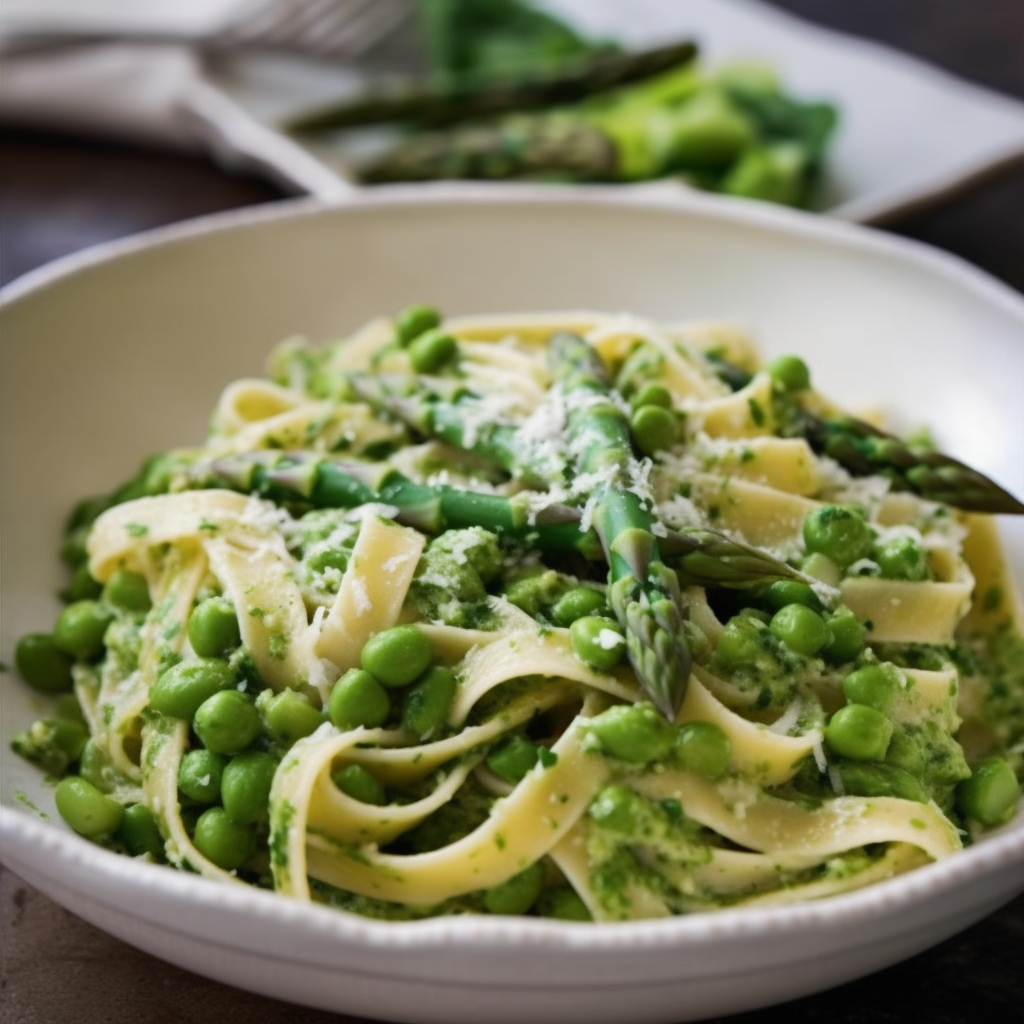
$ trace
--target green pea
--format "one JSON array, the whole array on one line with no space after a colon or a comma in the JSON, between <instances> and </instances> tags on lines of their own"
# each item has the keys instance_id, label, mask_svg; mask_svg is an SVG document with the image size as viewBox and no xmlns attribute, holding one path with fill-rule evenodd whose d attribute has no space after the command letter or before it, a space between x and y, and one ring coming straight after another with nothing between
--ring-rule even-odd
<instances>
[{"instance_id":1,"label":"green pea","mask_svg":"<svg viewBox=\"0 0 1024 1024\"><path fill-rule=\"evenodd\" d=\"M810 371L803 359L793 355L784 355L775 359L767 366L767 370L774 384L786 392L795 393L806 390L810 385Z\"/></svg>"},{"instance_id":2,"label":"green pea","mask_svg":"<svg viewBox=\"0 0 1024 1024\"><path fill-rule=\"evenodd\" d=\"M860 512L846 506L822 506L812 510L805 518L802 530L807 551L823 553L839 566L845 568L860 559L868 557L872 552L874 541L874 534Z\"/></svg>"},{"instance_id":3,"label":"green pea","mask_svg":"<svg viewBox=\"0 0 1024 1024\"><path fill-rule=\"evenodd\" d=\"M150 691L150 706L155 710L168 716L191 721L202 703L216 693L234 687L236 680L234 673L226 660L204 658L193 661L180 662L164 671L157 679Z\"/></svg>"},{"instance_id":4,"label":"green pea","mask_svg":"<svg viewBox=\"0 0 1024 1024\"><path fill-rule=\"evenodd\" d=\"M426 305L418 304L407 307L399 312L395 318L395 328L398 341L404 346L425 332L439 326L441 322L441 316L437 309Z\"/></svg>"},{"instance_id":5,"label":"green pea","mask_svg":"<svg viewBox=\"0 0 1024 1024\"><path fill-rule=\"evenodd\" d=\"M62 719L81 722L85 723L85 716L77 697L74 693L70 693L61 696L55 700L55 712L57 716Z\"/></svg>"},{"instance_id":6,"label":"green pea","mask_svg":"<svg viewBox=\"0 0 1024 1024\"><path fill-rule=\"evenodd\" d=\"M586 616L597 615L607 610L606 598L600 591L586 587L574 587L561 596L552 607L550 612L552 621L557 625L568 628L576 620Z\"/></svg>"},{"instance_id":7,"label":"green pea","mask_svg":"<svg viewBox=\"0 0 1024 1024\"><path fill-rule=\"evenodd\" d=\"M822 602L811 586L794 580L778 580L757 591L757 599L760 604L774 613L791 604L798 604L806 606L816 612L821 612L823 608Z\"/></svg>"},{"instance_id":8,"label":"green pea","mask_svg":"<svg viewBox=\"0 0 1024 1024\"><path fill-rule=\"evenodd\" d=\"M332 778L336 786L347 795L363 803L380 806L387 802L384 788L378 780L363 766L355 764L350 764L332 774Z\"/></svg>"},{"instance_id":9,"label":"green pea","mask_svg":"<svg viewBox=\"0 0 1024 1024\"><path fill-rule=\"evenodd\" d=\"M164 841L154 815L146 804L139 803L126 807L117 834L129 854L136 857L148 855L155 861L161 861L165 859Z\"/></svg>"},{"instance_id":10,"label":"green pea","mask_svg":"<svg viewBox=\"0 0 1024 1024\"><path fill-rule=\"evenodd\" d=\"M390 699L386 691L370 673L353 667L335 683L330 695L327 708L330 719L338 729L347 730L359 727L376 728L384 724L390 713Z\"/></svg>"},{"instance_id":11,"label":"green pea","mask_svg":"<svg viewBox=\"0 0 1024 1024\"><path fill-rule=\"evenodd\" d=\"M102 747L91 738L85 744L79 759L78 773L80 777L101 791L108 792L113 788L112 784L117 775L117 771L112 764L108 755Z\"/></svg>"},{"instance_id":12,"label":"green pea","mask_svg":"<svg viewBox=\"0 0 1024 1024\"><path fill-rule=\"evenodd\" d=\"M360 661L361 667L372 675L385 687L399 687L407 685L421 675L431 663L432 653L427 637L414 625L402 625L383 630L369 639L361 650Z\"/></svg>"},{"instance_id":13,"label":"green pea","mask_svg":"<svg viewBox=\"0 0 1024 1024\"><path fill-rule=\"evenodd\" d=\"M841 569L830 558L819 552L812 552L805 555L800 562L800 569L806 575L834 587L838 585L842 577Z\"/></svg>"},{"instance_id":14,"label":"green pea","mask_svg":"<svg viewBox=\"0 0 1024 1024\"><path fill-rule=\"evenodd\" d=\"M311 554L306 559L306 563L314 572L321 573L328 569L336 569L342 573L346 570L352 553L344 548L328 547Z\"/></svg>"},{"instance_id":15,"label":"green pea","mask_svg":"<svg viewBox=\"0 0 1024 1024\"><path fill-rule=\"evenodd\" d=\"M197 803L207 805L216 803L219 799L223 772L228 762L225 756L207 749L193 749L184 754L179 764L178 779L178 789L189 799Z\"/></svg>"},{"instance_id":16,"label":"green pea","mask_svg":"<svg viewBox=\"0 0 1024 1024\"><path fill-rule=\"evenodd\" d=\"M631 418L630 425L634 442L643 454L653 456L658 452L670 448L677 442L679 435L678 421L672 411L659 405L642 405L636 409Z\"/></svg>"},{"instance_id":17,"label":"green pea","mask_svg":"<svg viewBox=\"0 0 1024 1024\"><path fill-rule=\"evenodd\" d=\"M887 579L913 581L923 581L929 578L929 570L926 553L920 544L911 537L897 537L876 545L871 557L879 565L881 577Z\"/></svg>"},{"instance_id":18,"label":"green pea","mask_svg":"<svg viewBox=\"0 0 1024 1024\"><path fill-rule=\"evenodd\" d=\"M706 778L714 780L722 776L730 765L731 745L728 735L719 727L711 722L701 721L690 721L680 726L677 730L675 745L675 754L682 767Z\"/></svg>"},{"instance_id":19,"label":"green pea","mask_svg":"<svg viewBox=\"0 0 1024 1024\"><path fill-rule=\"evenodd\" d=\"M837 767L844 789L849 795L868 797L893 797L926 803L931 799L930 794L915 776L903 769L893 765L861 762L845 762Z\"/></svg>"},{"instance_id":20,"label":"green pea","mask_svg":"<svg viewBox=\"0 0 1024 1024\"><path fill-rule=\"evenodd\" d=\"M590 720L589 725L590 730L605 751L612 756L632 763L647 763L665 758L674 747L676 729L649 702L630 705L615 705Z\"/></svg>"},{"instance_id":21,"label":"green pea","mask_svg":"<svg viewBox=\"0 0 1024 1024\"><path fill-rule=\"evenodd\" d=\"M433 329L422 334L409 344L408 349L410 360L414 369L419 373L433 373L441 369L455 357L458 347L456 339L450 334L440 329Z\"/></svg>"},{"instance_id":22,"label":"green pea","mask_svg":"<svg viewBox=\"0 0 1024 1024\"><path fill-rule=\"evenodd\" d=\"M588 808L588 815L597 824L612 831L629 835L637 833L642 826L646 810L643 799L627 786L620 784L613 784L603 788L598 792Z\"/></svg>"},{"instance_id":23,"label":"green pea","mask_svg":"<svg viewBox=\"0 0 1024 1024\"><path fill-rule=\"evenodd\" d=\"M193 720L193 729L206 748L216 753L228 755L238 754L252 743L262 732L261 717L250 697L236 690L232 689L216 693L203 702L197 710Z\"/></svg>"},{"instance_id":24,"label":"green pea","mask_svg":"<svg viewBox=\"0 0 1024 1024\"><path fill-rule=\"evenodd\" d=\"M538 911L542 916L559 920L587 922L592 921L592 916L582 898L569 886L562 886L545 891L538 903Z\"/></svg>"},{"instance_id":25,"label":"green pea","mask_svg":"<svg viewBox=\"0 0 1024 1024\"><path fill-rule=\"evenodd\" d=\"M59 776L65 773L70 765L79 759L88 739L88 729L83 721L56 717L34 721L26 731L16 732L11 739L11 748L15 753L38 766L49 775Z\"/></svg>"},{"instance_id":26,"label":"green pea","mask_svg":"<svg viewBox=\"0 0 1024 1024\"><path fill-rule=\"evenodd\" d=\"M574 654L585 664L598 671L607 672L620 663L626 652L626 642L619 626L613 619L590 615L575 620L570 627L570 639Z\"/></svg>"},{"instance_id":27,"label":"green pea","mask_svg":"<svg viewBox=\"0 0 1024 1024\"><path fill-rule=\"evenodd\" d=\"M502 593L509 602L535 618L546 605L551 604L559 598L559 578L557 573L552 570L539 569L528 572L506 582Z\"/></svg>"},{"instance_id":28,"label":"green pea","mask_svg":"<svg viewBox=\"0 0 1024 1024\"><path fill-rule=\"evenodd\" d=\"M270 793L279 761L268 752L250 751L237 755L228 762L222 775L220 793L225 812L234 823L244 825L262 822L267 819Z\"/></svg>"},{"instance_id":29,"label":"green pea","mask_svg":"<svg viewBox=\"0 0 1024 1024\"><path fill-rule=\"evenodd\" d=\"M29 686L42 692L55 693L69 691L73 685L72 672L72 659L57 647L51 634L36 633L23 636L18 640L15 650L15 663L20 676Z\"/></svg>"},{"instance_id":30,"label":"green pea","mask_svg":"<svg viewBox=\"0 0 1024 1024\"><path fill-rule=\"evenodd\" d=\"M64 821L77 833L91 839L107 838L116 832L122 820L124 809L120 803L107 796L90 783L77 776L67 776L58 783L54 795L57 809Z\"/></svg>"},{"instance_id":31,"label":"green pea","mask_svg":"<svg viewBox=\"0 0 1024 1024\"><path fill-rule=\"evenodd\" d=\"M514 786L537 764L539 756L538 747L522 735L514 735L509 737L496 747L488 756L486 762L492 772L507 783Z\"/></svg>"},{"instance_id":32,"label":"green pea","mask_svg":"<svg viewBox=\"0 0 1024 1024\"><path fill-rule=\"evenodd\" d=\"M294 690L283 690L262 701L259 706L267 730L273 739L289 746L317 730L326 720L324 714L312 704L306 696Z\"/></svg>"},{"instance_id":33,"label":"green pea","mask_svg":"<svg viewBox=\"0 0 1024 1024\"><path fill-rule=\"evenodd\" d=\"M68 586L62 593L61 597L70 602L98 598L102 593L102 585L92 577L87 564L83 562L74 569Z\"/></svg>"},{"instance_id":34,"label":"green pea","mask_svg":"<svg viewBox=\"0 0 1024 1024\"><path fill-rule=\"evenodd\" d=\"M647 382L631 397L630 403L634 410L644 406L654 406L671 409L673 405L673 399L670 391L663 385L656 382Z\"/></svg>"},{"instance_id":35,"label":"green pea","mask_svg":"<svg viewBox=\"0 0 1024 1024\"><path fill-rule=\"evenodd\" d=\"M832 638L821 651L822 656L831 664L836 665L854 661L866 647L866 629L851 611L844 609L828 617L827 624Z\"/></svg>"},{"instance_id":36,"label":"green pea","mask_svg":"<svg viewBox=\"0 0 1024 1024\"><path fill-rule=\"evenodd\" d=\"M1020 796L1020 788L1011 765L1001 757L990 757L977 764L969 778L959 783L957 787L957 805L963 815L985 827L994 827L1008 822L1014 815Z\"/></svg>"},{"instance_id":37,"label":"green pea","mask_svg":"<svg viewBox=\"0 0 1024 1024\"><path fill-rule=\"evenodd\" d=\"M727 671L753 666L764 653L768 631L760 626L754 617L742 613L733 617L727 622L720 635L715 648L715 658Z\"/></svg>"},{"instance_id":38,"label":"green pea","mask_svg":"<svg viewBox=\"0 0 1024 1024\"><path fill-rule=\"evenodd\" d=\"M60 551L61 560L71 568L77 568L87 563L88 559L87 542L90 531L90 526L85 524L68 531L61 544Z\"/></svg>"},{"instance_id":39,"label":"green pea","mask_svg":"<svg viewBox=\"0 0 1024 1024\"><path fill-rule=\"evenodd\" d=\"M235 824L222 807L212 807L202 813L196 823L193 841L199 852L216 865L226 871L233 871L243 866L255 852L256 844L255 830L250 826Z\"/></svg>"},{"instance_id":40,"label":"green pea","mask_svg":"<svg viewBox=\"0 0 1024 1024\"><path fill-rule=\"evenodd\" d=\"M402 700L401 713L402 726L422 739L437 731L445 724L456 690L456 678L449 669L439 666L433 666L405 692Z\"/></svg>"},{"instance_id":41,"label":"green pea","mask_svg":"<svg viewBox=\"0 0 1024 1024\"><path fill-rule=\"evenodd\" d=\"M83 600L72 603L63 609L57 619L53 635L55 646L79 661L91 661L99 657L104 651L104 635L113 617L111 613L98 602L94 600Z\"/></svg>"},{"instance_id":42,"label":"green pea","mask_svg":"<svg viewBox=\"0 0 1024 1024\"><path fill-rule=\"evenodd\" d=\"M893 724L884 714L869 706L858 704L849 704L834 712L825 729L825 739L833 751L839 755L853 760L878 761L884 757L893 733Z\"/></svg>"},{"instance_id":43,"label":"green pea","mask_svg":"<svg viewBox=\"0 0 1024 1024\"><path fill-rule=\"evenodd\" d=\"M201 602L194 607L188 618L187 629L190 644L197 655L201 657L223 657L240 645L241 641L240 629L233 603L227 597L213 597Z\"/></svg>"},{"instance_id":44,"label":"green pea","mask_svg":"<svg viewBox=\"0 0 1024 1024\"><path fill-rule=\"evenodd\" d=\"M877 711L887 713L891 711L897 696L903 687L903 676L899 669L890 663L862 667L844 677L842 684L844 694L848 702L873 708Z\"/></svg>"},{"instance_id":45,"label":"green pea","mask_svg":"<svg viewBox=\"0 0 1024 1024\"><path fill-rule=\"evenodd\" d=\"M139 473L139 479L144 494L148 496L154 496L167 493L170 489L173 477L180 469L180 463L176 455L170 452L159 452L145 459Z\"/></svg>"},{"instance_id":46,"label":"green pea","mask_svg":"<svg viewBox=\"0 0 1024 1024\"><path fill-rule=\"evenodd\" d=\"M148 583L145 577L138 573L126 570L118 570L108 580L104 589L104 597L107 602L126 611L140 613L148 612L152 605Z\"/></svg>"},{"instance_id":47,"label":"green pea","mask_svg":"<svg viewBox=\"0 0 1024 1024\"><path fill-rule=\"evenodd\" d=\"M818 653L831 639L831 634L823 618L804 604L790 604L777 611L771 621L769 628L774 636L795 652L810 657Z\"/></svg>"},{"instance_id":48,"label":"green pea","mask_svg":"<svg viewBox=\"0 0 1024 1024\"><path fill-rule=\"evenodd\" d=\"M770 624L772 616L770 613L758 608L748 607L744 607L736 615L762 623L766 626Z\"/></svg>"},{"instance_id":49,"label":"green pea","mask_svg":"<svg viewBox=\"0 0 1024 1024\"><path fill-rule=\"evenodd\" d=\"M503 915L521 915L526 913L538 899L543 889L543 865L537 862L501 883L486 890L484 894L484 905L489 913Z\"/></svg>"},{"instance_id":50,"label":"green pea","mask_svg":"<svg viewBox=\"0 0 1024 1024\"><path fill-rule=\"evenodd\" d=\"M83 720L64 717L56 717L44 721L52 729L53 743L66 755L69 764L79 759L89 738L88 726Z\"/></svg>"}]
</instances>

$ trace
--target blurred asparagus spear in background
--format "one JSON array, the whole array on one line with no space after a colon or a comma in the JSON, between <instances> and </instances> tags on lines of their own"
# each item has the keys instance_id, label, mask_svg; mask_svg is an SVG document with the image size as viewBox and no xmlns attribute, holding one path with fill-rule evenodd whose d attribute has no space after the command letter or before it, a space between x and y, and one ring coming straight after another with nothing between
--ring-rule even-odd
<instances>
[{"instance_id":1,"label":"blurred asparagus spear in background","mask_svg":"<svg viewBox=\"0 0 1024 1024\"><path fill-rule=\"evenodd\" d=\"M695 66L685 66L569 107L532 115L514 114L438 132L421 133L410 136L360 172L363 180L371 183L442 179L548 179L587 182L634 182L681 174L699 187L795 205L808 205L837 116L828 104L802 103L784 95L773 78L738 70L710 78L702 77Z\"/></svg>"},{"instance_id":2,"label":"blurred asparagus spear in background","mask_svg":"<svg viewBox=\"0 0 1024 1024\"><path fill-rule=\"evenodd\" d=\"M422 126L436 126L514 111L535 109L573 102L633 82L647 78L692 61L697 52L694 43L687 41L653 49L626 53L602 51L570 57L557 66L548 64L488 73L392 81L371 88L350 101L334 104L295 118L284 127L295 132L316 132L400 121L412 122Z\"/></svg>"},{"instance_id":3,"label":"blurred asparagus spear in background","mask_svg":"<svg viewBox=\"0 0 1024 1024\"><path fill-rule=\"evenodd\" d=\"M772 70L757 66L729 68L710 76L697 69L695 44L687 41L638 52L623 52L605 40L587 38L565 22L523 0L420 0L420 33L430 73L422 78L372 86L363 95L294 117L284 128L345 151L345 139L335 133L362 126L394 124L409 130L381 155L380 137L358 143L346 166L366 183L451 179L520 180L608 183L645 181L673 175L705 189L799 206L811 206L827 145L836 123L836 110L826 103L804 103L785 94Z\"/></svg>"},{"instance_id":4,"label":"blurred asparagus spear in background","mask_svg":"<svg viewBox=\"0 0 1024 1024\"><path fill-rule=\"evenodd\" d=\"M448 179L496 180L515 179L536 179L604 182L618 180L619 157L613 140L599 130L588 125L548 119L511 119L500 124L468 127L447 133L433 133L412 137L378 160L363 166L358 178L367 184Z\"/></svg>"}]
</instances>

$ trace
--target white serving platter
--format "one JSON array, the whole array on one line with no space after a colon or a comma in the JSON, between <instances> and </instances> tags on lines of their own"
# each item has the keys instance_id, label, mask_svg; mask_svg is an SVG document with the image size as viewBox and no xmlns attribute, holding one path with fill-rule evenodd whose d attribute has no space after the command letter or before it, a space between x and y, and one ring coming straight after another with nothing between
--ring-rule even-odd
<instances>
[{"instance_id":1,"label":"white serving platter","mask_svg":"<svg viewBox=\"0 0 1024 1024\"><path fill-rule=\"evenodd\" d=\"M842 219L877 224L939 202L1024 158L1024 101L977 86L893 48L822 27L757 0L546 0L543 5L588 33L638 47L658 45L670 39L693 38L699 43L702 63L711 68L738 61L766 62L776 68L794 95L836 103L841 116L818 201L819 211ZM205 93L194 109L227 153L243 151L297 188L330 198L348 184L344 160L323 147L303 145L270 129L281 116L360 87L352 72L310 66L291 61L247 57L208 72L218 100Z\"/></svg>"}]
</instances>

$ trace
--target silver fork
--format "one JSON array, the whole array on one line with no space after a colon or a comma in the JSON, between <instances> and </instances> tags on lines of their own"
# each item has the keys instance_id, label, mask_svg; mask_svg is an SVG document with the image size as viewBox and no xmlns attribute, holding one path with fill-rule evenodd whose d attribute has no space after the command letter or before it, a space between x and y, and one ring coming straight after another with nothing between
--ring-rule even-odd
<instances>
[{"instance_id":1,"label":"silver fork","mask_svg":"<svg viewBox=\"0 0 1024 1024\"><path fill-rule=\"evenodd\" d=\"M252 0L226 25L200 43L202 49L217 50L247 48L273 50L327 57L359 57L395 29L413 13L413 4L408 0Z\"/></svg>"},{"instance_id":2,"label":"silver fork","mask_svg":"<svg viewBox=\"0 0 1024 1024\"><path fill-rule=\"evenodd\" d=\"M23 17L14 23L15 32L8 31L0 42L3 52L37 49L83 42L122 41L159 43L184 42L204 52L223 53L230 50L251 49L269 50L327 58L355 58L364 54L395 31L414 14L414 0L249 0L205 32L176 32L157 16L153 19L135 18L121 22L107 18L98 23L76 15L72 4L67 18L31 19L27 25Z\"/></svg>"}]
</instances>

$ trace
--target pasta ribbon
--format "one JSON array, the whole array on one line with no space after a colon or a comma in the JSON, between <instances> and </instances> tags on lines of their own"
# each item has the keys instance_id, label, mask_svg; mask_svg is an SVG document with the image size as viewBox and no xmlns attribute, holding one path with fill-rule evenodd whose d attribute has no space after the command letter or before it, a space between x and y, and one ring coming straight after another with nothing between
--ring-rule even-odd
<instances>
[{"instance_id":1,"label":"pasta ribbon","mask_svg":"<svg viewBox=\"0 0 1024 1024\"><path fill-rule=\"evenodd\" d=\"M964 468L861 428L810 385L808 368L792 356L764 365L747 331L723 322L657 324L629 314L585 311L444 318L430 307L411 307L319 348L292 337L273 353L270 379L242 378L223 389L205 445L173 452L107 499L76 511L74 541L87 532L87 567L76 573L71 606L44 641L61 670L69 659L90 742L73 768L115 802L149 808L165 847L145 854L225 884L271 885L283 895L389 919L444 913L522 913L615 921L828 898L956 854L965 835L1008 819L1024 746L1024 611L991 518L935 502L953 492ZM977 797L987 771L1000 772L999 785ZM187 773L196 762L210 767L198 784Z\"/></svg>"}]
</instances>

